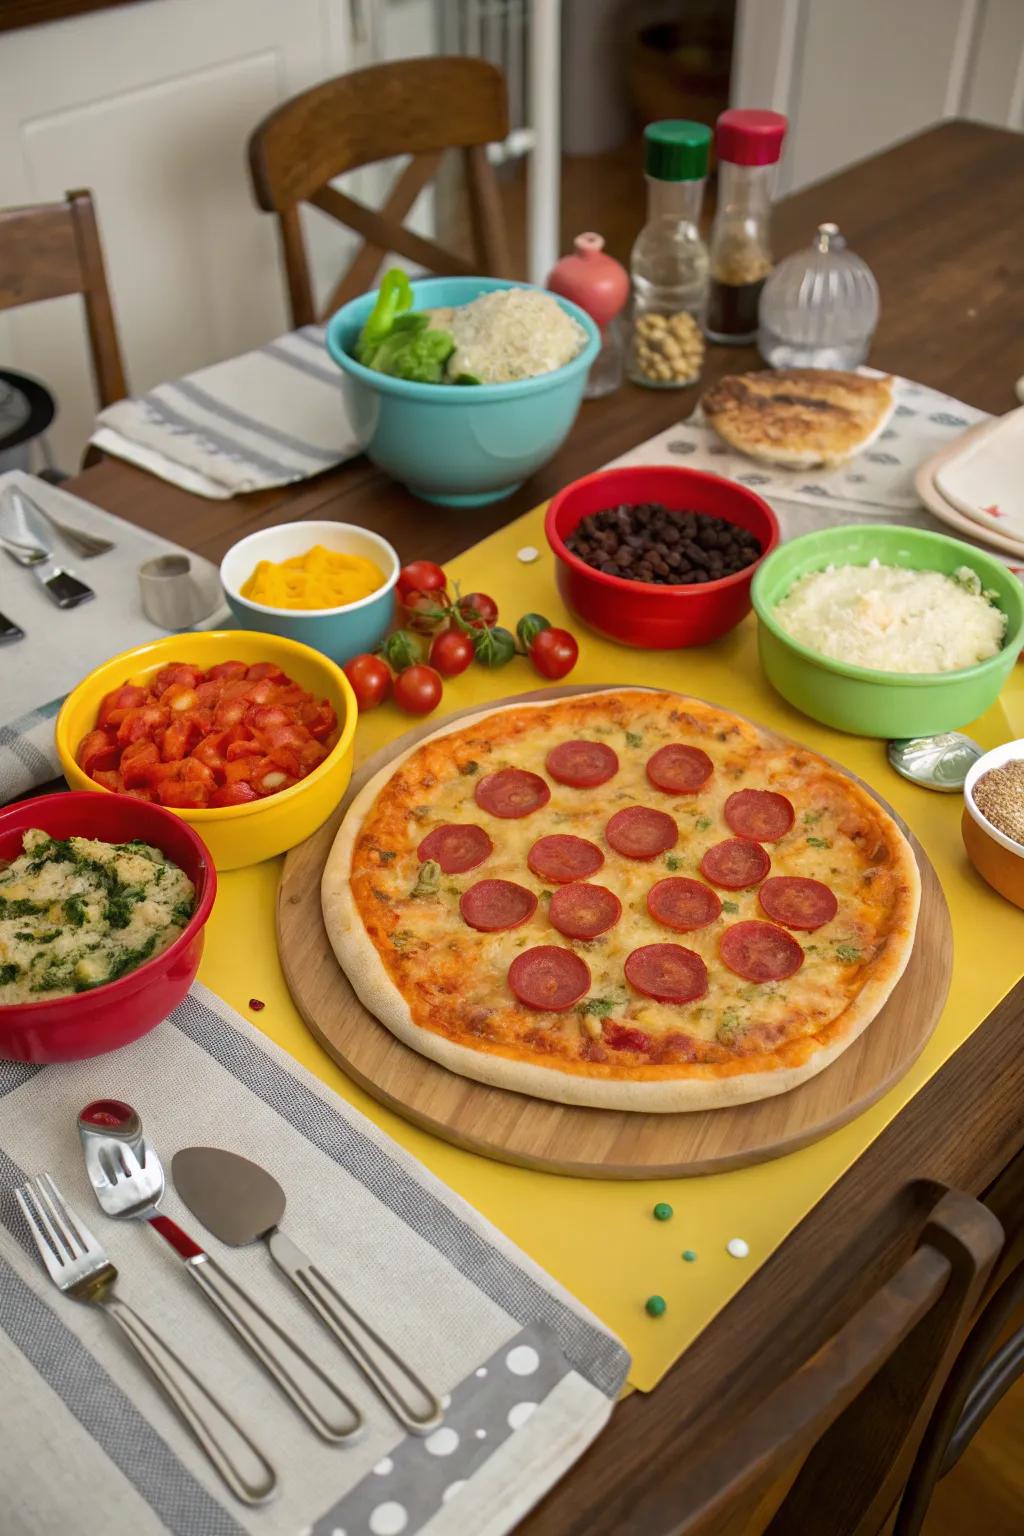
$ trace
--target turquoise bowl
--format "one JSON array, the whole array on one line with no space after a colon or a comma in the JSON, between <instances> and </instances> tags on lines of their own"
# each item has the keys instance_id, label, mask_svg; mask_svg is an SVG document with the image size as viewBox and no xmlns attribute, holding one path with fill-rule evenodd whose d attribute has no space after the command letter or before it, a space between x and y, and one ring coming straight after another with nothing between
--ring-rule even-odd
<instances>
[{"instance_id":1,"label":"turquoise bowl","mask_svg":"<svg viewBox=\"0 0 1024 1536\"><path fill-rule=\"evenodd\" d=\"M424 500L451 506L478 506L504 498L556 453L570 431L578 411L589 370L600 349L600 333L591 318L571 301L551 295L584 329L588 339L578 356L559 370L513 383L472 386L422 384L388 377L362 366L352 354L359 334L376 301L376 291L345 304L327 323L326 348L341 370L346 410L360 448L380 467ZM412 283L415 308L460 306L487 292L530 285L480 277L429 278Z\"/></svg>"},{"instance_id":2,"label":"turquoise bowl","mask_svg":"<svg viewBox=\"0 0 1024 1536\"><path fill-rule=\"evenodd\" d=\"M906 738L956 729L978 718L995 702L1024 645L1024 585L1004 564L976 547L931 531L893 525L865 524L824 528L782 544L760 564L750 592L759 623L758 641L761 666L768 680L786 700L807 715L842 732L880 738ZM800 576L833 565L867 565L875 558L880 564L952 574L965 565L976 572L1008 619L1003 648L992 658L957 671L929 674L874 670L826 657L791 638L775 618L775 608Z\"/></svg>"},{"instance_id":3,"label":"turquoise bowl","mask_svg":"<svg viewBox=\"0 0 1024 1536\"><path fill-rule=\"evenodd\" d=\"M395 587L401 565L396 550L378 534L355 525L326 521L300 521L263 529L246 537L230 548L220 566L221 584L236 627L278 635L307 645L342 664L354 655L376 649L390 628L395 610ZM384 585L370 595L341 607L310 610L298 610L272 607L244 598L239 590L261 560L279 561L304 553L316 545L371 559L385 575Z\"/></svg>"}]
</instances>

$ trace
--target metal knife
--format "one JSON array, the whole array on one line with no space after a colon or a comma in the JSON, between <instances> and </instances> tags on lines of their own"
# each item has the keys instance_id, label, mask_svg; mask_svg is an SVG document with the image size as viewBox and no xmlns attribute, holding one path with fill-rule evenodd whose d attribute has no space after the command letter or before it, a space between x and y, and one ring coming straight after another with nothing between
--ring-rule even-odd
<instances>
[{"instance_id":1,"label":"metal knife","mask_svg":"<svg viewBox=\"0 0 1024 1536\"><path fill-rule=\"evenodd\" d=\"M14 487L7 487L0 505L0 545L16 563L31 570L54 603L61 609L71 609L95 597L95 592L71 572L60 566L54 558L45 526Z\"/></svg>"},{"instance_id":2,"label":"metal knife","mask_svg":"<svg viewBox=\"0 0 1024 1536\"><path fill-rule=\"evenodd\" d=\"M440 1425L444 1413L439 1400L387 1342L348 1303L318 1267L278 1228L287 1204L284 1189L268 1172L249 1160L224 1149L195 1147L177 1151L172 1160L172 1173L178 1195L198 1219L220 1240L234 1247L264 1239L275 1262L346 1351L400 1423L414 1434L427 1435Z\"/></svg>"},{"instance_id":3,"label":"metal knife","mask_svg":"<svg viewBox=\"0 0 1024 1536\"><path fill-rule=\"evenodd\" d=\"M25 632L20 626L0 612L0 644L14 641L25 637Z\"/></svg>"}]
</instances>

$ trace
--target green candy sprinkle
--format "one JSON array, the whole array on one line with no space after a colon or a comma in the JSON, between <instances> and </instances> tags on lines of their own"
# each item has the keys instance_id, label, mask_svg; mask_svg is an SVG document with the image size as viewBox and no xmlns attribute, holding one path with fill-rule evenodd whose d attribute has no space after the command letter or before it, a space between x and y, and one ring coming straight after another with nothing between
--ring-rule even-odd
<instances>
[{"instance_id":1,"label":"green candy sprinkle","mask_svg":"<svg viewBox=\"0 0 1024 1536\"><path fill-rule=\"evenodd\" d=\"M697 1258L696 1251L689 1249L682 1251L682 1259L687 1262L694 1262Z\"/></svg>"},{"instance_id":2,"label":"green candy sprinkle","mask_svg":"<svg viewBox=\"0 0 1024 1536\"><path fill-rule=\"evenodd\" d=\"M652 1295L645 1301L645 1309L648 1315L654 1318L660 1317L667 1311L667 1304L661 1295Z\"/></svg>"},{"instance_id":3,"label":"green candy sprinkle","mask_svg":"<svg viewBox=\"0 0 1024 1536\"><path fill-rule=\"evenodd\" d=\"M662 1222L670 1219L673 1214L673 1209L671 1205L665 1202L658 1202L653 1208L653 1215L655 1219Z\"/></svg>"}]
</instances>

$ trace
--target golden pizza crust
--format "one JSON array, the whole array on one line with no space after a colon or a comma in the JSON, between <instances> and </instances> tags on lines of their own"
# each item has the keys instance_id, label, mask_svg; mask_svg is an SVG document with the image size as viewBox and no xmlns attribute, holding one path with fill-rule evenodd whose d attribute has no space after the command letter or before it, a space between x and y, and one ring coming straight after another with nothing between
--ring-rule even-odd
<instances>
[{"instance_id":1,"label":"golden pizza crust","mask_svg":"<svg viewBox=\"0 0 1024 1536\"><path fill-rule=\"evenodd\" d=\"M416 1023L405 997L383 963L354 898L351 881L354 854L363 828L382 790L412 755L428 744L505 712L511 706L499 706L458 718L424 738L379 771L356 796L341 825L324 868L321 890L325 927L336 956L363 1005L401 1041L453 1072L503 1089L570 1104L647 1113L697 1112L745 1103L787 1092L823 1070L854 1042L884 1005L903 973L912 952L920 899L920 878L913 850L893 820L857 782L848 780L852 796L869 804L873 815L887 823L898 867L903 904L884 952L875 963L868 980L840 1015L820 1031L805 1058L796 1065L779 1065L769 1071L724 1073L713 1063L685 1063L657 1068L658 1077L604 1079L461 1044ZM574 701L609 698L608 690L574 696ZM515 709L551 708L551 700L514 705ZM761 730L764 741L778 744L782 739ZM615 693L648 691L622 689ZM684 705L684 696L671 696Z\"/></svg>"},{"instance_id":2,"label":"golden pizza crust","mask_svg":"<svg viewBox=\"0 0 1024 1536\"><path fill-rule=\"evenodd\" d=\"M729 445L753 458L784 467L805 468L839 465L870 444L885 427L894 409L893 378L815 369L791 369L726 376L707 391L700 402L704 418Z\"/></svg>"}]
</instances>

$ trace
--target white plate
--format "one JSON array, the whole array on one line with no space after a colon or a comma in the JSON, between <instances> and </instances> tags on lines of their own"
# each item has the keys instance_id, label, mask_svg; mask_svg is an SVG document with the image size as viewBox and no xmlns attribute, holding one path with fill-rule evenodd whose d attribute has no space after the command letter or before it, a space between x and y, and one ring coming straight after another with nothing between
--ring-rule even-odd
<instances>
[{"instance_id":1,"label":"white plate","mask_svg":"<svg viewBox=\"0 0 1024 1536\"><path fill-rule=\"evenodd\" d=\"M962 449L966 440L980 435L991 429L995 423L985 421L970 429L954 442L930 457L919 466L914 477L915 489L923 504L934 516L957 532L1012 557L1017 557L1024 565L1024 541L1017 540L971 520L949 503L934 484L934 474L944 461Z\"/></svg>"}]
</instances>

